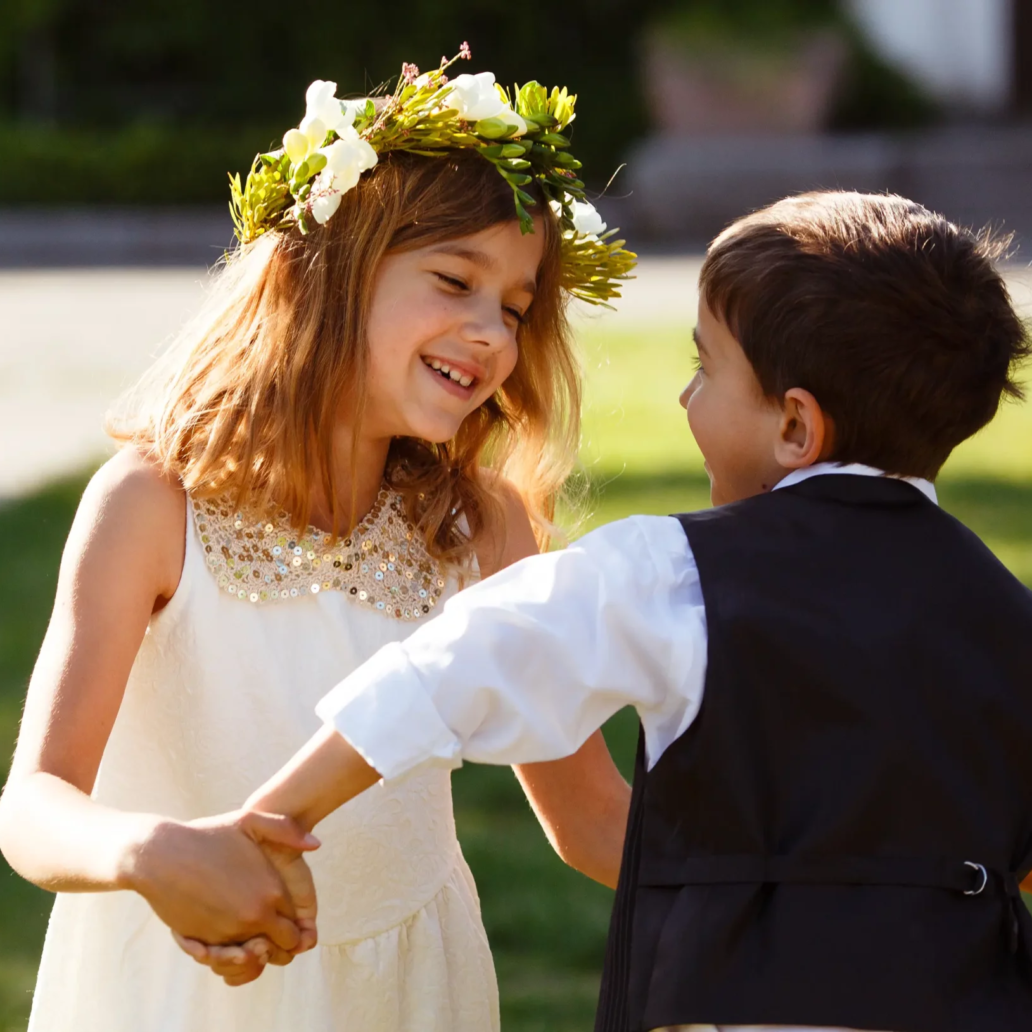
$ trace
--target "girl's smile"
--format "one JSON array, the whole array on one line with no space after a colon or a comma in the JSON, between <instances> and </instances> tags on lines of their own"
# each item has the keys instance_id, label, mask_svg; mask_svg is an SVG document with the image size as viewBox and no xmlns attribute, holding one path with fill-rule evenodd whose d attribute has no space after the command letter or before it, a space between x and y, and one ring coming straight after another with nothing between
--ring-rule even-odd
<instances>
[{"instance_id":1,"label":"girl's smile","mask_svg":"<svg viewBox=\"0 0 1032 1032\"><path fill-rule=\"evenodd\" d=\"M441 381L440 385L457 396L466 399L472 397L477 384L486 377L483 368L468 362L460 362L453 359L442 358L435 356L423 356L422 360L425 366Z\"/></svg>"},{"instance_id":2,"label":"girl's smile","mask_svg":"<svg viewBox=\"0 0 1032 1032\"><path fill-rule=\"evenodd\" d=\"M514 370L519 358L519 331L533 300L545 232L524 235L514 219L462 238L386 255L376 273L367 326L368 356L366 414L361 435L371 441L413 436L437 444L453 439L463 420L496 392Z\"/></svg>"}]
</instances>

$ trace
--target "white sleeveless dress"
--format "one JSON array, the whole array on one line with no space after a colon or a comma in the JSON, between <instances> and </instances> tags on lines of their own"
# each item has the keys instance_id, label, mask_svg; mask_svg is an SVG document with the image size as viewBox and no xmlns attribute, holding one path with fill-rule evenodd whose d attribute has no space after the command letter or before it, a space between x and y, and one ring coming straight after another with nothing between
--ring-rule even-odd
<instances>
[{"instance_id":1,"label":"white sleeveless dress","mask_svg":"<svg viewBox=\"0 0 1032 1032\"><path fill-rule=\"evenodd\" d=\"M181 952L142 898L131 892L58 895L51 915L28 1032L489 1032L499 1025L495 974L474 884L455 835L449 771L430 770L373 787L318 825L322 847L309 857L319 897L319 945L284 968L270 966L256 982L233 989ZM153 617L141 646L98 774L94 797L110 806L189 819L234 810L320 727L314 705L335 683L389 642L404 638L457 584L445 580L411 532L397 500L385 492L352 537L330 549L328 537L310 529L299 541L284 519L259 525L221 503L188 501L185 563L180 584L170 603Z\"/></svg>"}]
</instances>

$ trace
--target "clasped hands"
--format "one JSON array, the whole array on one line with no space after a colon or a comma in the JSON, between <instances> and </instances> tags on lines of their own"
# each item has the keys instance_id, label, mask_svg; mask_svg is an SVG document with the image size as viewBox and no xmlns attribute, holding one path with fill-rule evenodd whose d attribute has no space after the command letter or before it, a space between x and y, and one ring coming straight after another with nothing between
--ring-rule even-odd
<instances>
[{"instance_id":1,"label":"clasped hands","mask_svg":"<svg viewBox=\"0 0 1032 1032\"><path fill-rule=\"evenodd\" d=\"M267 963L284 965L316 945L316 897L312 874L302 854L319 847L319 841L290 817L244 810L188 822L160 821L135 851L125 884L137 890L171 931L179 946L196 961L210 967L230 985L242 985L259 977Z\"/></svg>"}]
</instances>

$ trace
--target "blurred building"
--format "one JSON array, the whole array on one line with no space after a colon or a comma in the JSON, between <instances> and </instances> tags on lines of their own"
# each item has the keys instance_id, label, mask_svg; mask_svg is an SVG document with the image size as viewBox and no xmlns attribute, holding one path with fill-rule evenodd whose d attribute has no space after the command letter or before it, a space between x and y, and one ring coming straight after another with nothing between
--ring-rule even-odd
<instances>
[{"instance_id":1,"label":"blurred building","mask_svg":"<svg viewBox=\"0 0 1032 1032\"><path fill-rule=\"evenodd\" d=\"M902 192L966 225L1003 227L1032 248L1032 0L842 0L839 21L800 29L793 37L768 43L747 34L699 39L666 25L652 31L643 50L643 75L656 132L629 156L625 197L610 201L610 215L617 223L659 244L702 244L738 215L789 193L820 187ZM864 95L858 108L842 98L859 80Z\"/></svg>"},{"instance_id":2,"label":"blurred building","mask_svg":"<svg viewBox=\"0 0 1032 1032\"><path fill-rule=\"evenodd\" d=\"M847 8L881 54L909 73L940 100L955 110L992 114L1003 112L1015 101L1015 70L1018 63L1016 14L1022 0L890 0L847 0Z\"/></svg>"}]
</instances>

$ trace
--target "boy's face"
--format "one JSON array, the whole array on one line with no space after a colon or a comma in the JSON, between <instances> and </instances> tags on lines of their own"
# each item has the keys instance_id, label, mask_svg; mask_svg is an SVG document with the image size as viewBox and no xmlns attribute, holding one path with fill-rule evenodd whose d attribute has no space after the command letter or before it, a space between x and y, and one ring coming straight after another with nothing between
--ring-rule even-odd
<instances>
[{"instance_id":1,"label":"boy's face","mask_svg":"<svg viewBox=\"0 0 1032 1032\"><path fill-rule=\"evenodd\" d=\"M686 409L689 425L703 455L711 486L711 500L714 505L724 504L768 491L790 471L777 460L784 433L785 413L781 406L764 396L759 382L743 350L726 325L711 312L704 300L700 297L695 337L698 353L697 373L680 396L681 405Z\"/></svg>"}]
</instances>

